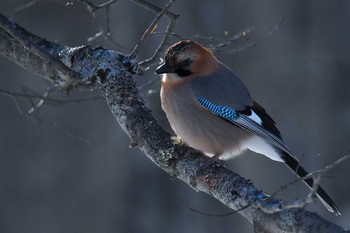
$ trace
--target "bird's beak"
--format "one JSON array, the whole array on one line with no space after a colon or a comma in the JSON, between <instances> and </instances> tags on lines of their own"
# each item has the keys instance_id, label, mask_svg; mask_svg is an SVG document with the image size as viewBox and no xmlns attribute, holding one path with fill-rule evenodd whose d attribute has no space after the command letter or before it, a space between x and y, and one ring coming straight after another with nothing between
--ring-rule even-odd
<instances>
[{"instance_id":1,"label":"bird's beak","mask_svg":"<svg viewBox=\"0 0 350 233\"><path fill-rule=\"evenodd\" d=\"M165 63L164 63L155 70L155 73L159 74L168 73L175 73L175 72L174 68L170 67Z\"/></svg>"}]
</instances>

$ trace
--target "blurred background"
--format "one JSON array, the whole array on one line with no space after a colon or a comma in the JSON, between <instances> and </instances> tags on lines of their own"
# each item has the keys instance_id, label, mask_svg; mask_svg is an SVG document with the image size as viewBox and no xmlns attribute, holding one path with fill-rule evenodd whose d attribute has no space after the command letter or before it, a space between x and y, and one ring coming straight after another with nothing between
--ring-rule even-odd
<instances>
[{"instance_id":1,"label":"blurred background","mask_svg":"<svg viewBox=\"0 0 350 233\"><path fill-rule=\"evenodd\" d=\"M87 232L169 232L253 232L252 224L238 214L219 216L232 211L205 194L196 192L180 181L173 179L150 161L139 150L129 148L130 141L114 119L103 99L57 103L47 102L31 114L27 113L37 101L19 97L15 98L0 94L0 231L6 233L26 232L30 233ZM286 142L309 171L320 169L346 154L350 148L350 28L350 1L342 0L298 0L290 1L268 0L264 1L222 0L184 1L178 0L171 11L181 14L174 32L218 38L218 40L198 39L205 45L214 44L227 39L246 28L253 28L253 32L215 55L235 71L249 88L252 95L269 113L275 120ZM1 0L0 12L10 17L28 30L45 38L70 46L77 46L89 43L126 53L130 52L154 17L154 13L129 0L120 0L109 8L110 29L112 38L125 49L101 37L89 42L86 40L100 31L85 3L77 1L48 0ZM295 178L286 166L254 153L247 152L243 156L227 162L229 168L240 174L268 193L272 193ZM346 228L350 229L350 161L346 161L322 175L321 183L340 208L343 216L335 217L324 208L321 203L311 204L306 208ZM47 82L0 57L0 89L18 93L43 94L49 86ZM135 76L142 93L156 117L163 126L169 129L166 118L160 108L159 95L160 79L154 75L154 66L142 76ZM304 184L297 184L280 193L279 197L289 200L307 195L308 190ZM55 91L50 96L57 99L66 100L99 96L99 91L85 92L72 91L69 96ZM142 50L139 59L145 59L152 55L161 40L161 36L153 36ZM106 28L106 9L95 11L97 23ZM164 31L169 19L163 18L157 29L158 33ZM151 0L155 4L162 7L168 2L163 0ZM240 47L250 47L236 53L226 53ZM192 209L216 216L208 216L191 210ZM99 5L105 1L92 1ZM171 42L178 42L178 38L174 37ZM270 33L277 26L277 30Z\"/></svg>"}]
</instances>

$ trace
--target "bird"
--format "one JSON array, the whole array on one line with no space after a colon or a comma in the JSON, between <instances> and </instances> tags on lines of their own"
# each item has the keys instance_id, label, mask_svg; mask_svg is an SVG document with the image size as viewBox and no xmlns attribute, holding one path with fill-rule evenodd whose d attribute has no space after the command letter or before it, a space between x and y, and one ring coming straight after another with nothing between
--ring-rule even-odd
<instances>
[{"instance_id":1,"label":"bird","mask_svg":"<svg viewBox=\"0 0 350 233\"><path fill-rule=\"evenodd\" d=\"M202 152L209 157L224 160L233 158L241 154L247 149L266 156L272 160L285 163L298 177L303 177L309 174L301 165L297 158L285 143L274 121L258 103L253 100L246 86L232 70L218 60L210 49L192 40L181 40L168 48L165 54L163 63L155 70L155 74L161 74L162 82L160 94L162 108L173 130L183 143ZM336 215L340 215L339 209L322 187L318 186L316 193L317 196L328 210ZM313 178L308 178L303 180L309 188L313 188Z\"/></svg>"}]
</instances>

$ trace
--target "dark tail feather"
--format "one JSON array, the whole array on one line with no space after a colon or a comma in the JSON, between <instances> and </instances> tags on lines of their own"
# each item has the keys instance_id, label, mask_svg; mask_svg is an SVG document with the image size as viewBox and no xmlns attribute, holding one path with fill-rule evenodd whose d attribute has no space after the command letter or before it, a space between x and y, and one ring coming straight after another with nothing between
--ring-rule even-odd
<instances>
[{"instance_id":1,"label":"dark tail feather","mask_svg":"<svg viewBox=\"0 0 350 233\"><path fill-rule=\"evenodd\" d=\"M281 153L282 154L282 158L291 170L293 170L299 177L303 177L309 174L299 163L297 160L290 155L285 152L278 149ZM341 214L338 208L331 198L329 196L320 185L319 185L316 193L318 197L324 205L328 210L336 215L341 215ZM304 180L304 181L307 185L309 187L312 189L313 185L313 178L309 178Z\"/></svg>"}]
</instances>

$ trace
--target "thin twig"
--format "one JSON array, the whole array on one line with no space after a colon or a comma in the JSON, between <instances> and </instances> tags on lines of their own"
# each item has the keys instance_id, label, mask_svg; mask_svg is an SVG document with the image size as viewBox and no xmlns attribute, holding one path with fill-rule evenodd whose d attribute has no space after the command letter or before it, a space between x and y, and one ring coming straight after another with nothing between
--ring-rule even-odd
<instances>
[{"instance_id":1,"label":"thin twig","mask_svg":"<svg viewBox=\"0 0 350 233\"><path fill-rule=\"evenodd\" d=\"M30 115L37 111L42 106L45 102L45 97L46 99L49 95L54 89L52 87L48 86L46 91L38 98L40 98L39 101L35 104L32 99L29 99L29 102L30 100L32 106L27 112L28 115Z\"/></svg>"},{"instance_id":2,"label":"thin twig","mask_svg":"<svg viewBox=\"0 0 350 233\"><path fill-rule=\"evenodd\" d=\"M232 211L222 214L213 214L202 211L196 209L191 207L180 198L172 191L171 192L171 193L175 198L179 202L191 211L202 215L213 217L223 217L231 215L243 210L250 206L249 205L249 204L242 207L237 210Z\"/></svg>"},{"instance_id":3,"label":"thin twig","mask_svg":"<svg viewBox=\"0 0 350 233\"><path fill-rule=\"evenodd\" d=\"M23 115L29 119L35 122L38 126L39 131L42 132L44 127L47 126L55 129L56 130L69 138L71 138L85 144L89 145L94 143L95 141L94 139L87 137L84 135L77 134L72 131L68 128L64 127L63 125L59 125L56 121L51 121L46 118L42 118L38 113L34 114L30 114L32 115L26 114L21 114Z\"/></svg>"},{"instance_id":4,"label":"thin twig","mask_svg":"<svg viewBox=\"0 0 350 233\"><path fill-rule=\"evenodd\" d=\"M45 104L52 104L59 105L77 103L93 100L102 100L101 96L94 96L83 98L72 99L64 100L56 99L49 97L50 93L56 89L50 87L42 94L37 93L33 90L29 89L26 87L22 86L23 93L18 93L0 89L0 94L14 99L18 112L22 115L27 117L31 120L35 121L39 125L39 129L44 124L54 128L65 135L86 144L91 144L95 141L87 137L76 134L65 128L57 124L57 122L50 121L47 119L42 119L38 114L38 109ZM31 108L27 111L23 111L19 103L18 98L28 98L31 104ZM39 99L38 103L34 103L33 99ZM35 94L25 93L27 92L31 92Z\"/></svg>"},{"instance_id":5,"label":"thin twig","mask_svg":"<svg viewBox=\"0 0 350 233\"><path fill-rule=\"evenodd\" d=\"M170 37L170 35L165 34L165 35L162 41L156 50L152 57L142 61L139 63L139 67L140 71L145 70L146 70L151 66L155 65L159 63L159 59L163 54L169 45ZM174 29L176 24L176 20L178 19L173 20L171 18L170 21L166 29L166 33L168 32L172 32Z\"/></svg>"},{"instance_id":6,"label":"thin twig","mask_svg":"<svg viewBox=\"0 0 350 233\"><path fill-rule=\"evenodd\" d=\"M170 44L170 40L171 34L172 34L176 24L177 20L179 17L179 15L171 12L172 11L168 11L164 14L169 18L170 21L167 27L165 32L163 32L164 37L153 55L153 56L140 62L139 63L139 71L138 69L139 74L141 74L150 67L155 65L159 63L159 59L160 59L167 48ZM151 11L155 12L159 14L162 10L163 9L151 3L144 0L132 0L145 8ZM157 32L151 32L151 35L153 35Z\"/></svg>"},{"instance_id":7,"label":"thin twig","mask_svg":"<svg viewBox=\"0 0 350 233\"><path fill-rule=\"evenodd\" d=\"M4 96L17 98L21 98L40 99L44 100L51 103L48 104L62 105L60 104L74 104L88 101L95 100L102 100L102 97L99 95L97 95L86 97L71 99L63 100L65 99L58 99L45 95L47 96L37 94L33 94L14 92L2 89L0 89L0 94Z\"/></svg>"},{"instance_id":8,"label":"thin twig","mask_svg":"<svg viewBox=\"0 0 350 233\"><path fill-rule=\"evenodd\" d=\"M347 159L349 159L350 157L350 152L348 152L348 153L340 158L334 162L324 167L313 172L311 172L307 175L303 177L300 177L295 179L289 183L281 187L271 195L271 197L275 197L278 193L301 181L304 180L308 179L323 173L335 167Z\"/></svg>"},{"instance_id":9,"label":"thin twig","mask_svg":"<svg viewBox=\"0 0 350 233\"><path fill-rule=\"evenodd\" d=\"M35 120L39 125L46 125L53 128L64 135L68 137L78 141L85 144L90 145L94 143L95 141L94 139L86 136L87 135L82 134L78 134L63 125L61 125L55 121L51 121L47 119L43 119L38 116L34 117L30 117L28 116L31 120Z\"/></svg>"},{"instance_id":10,"label":"thin twig","mask_svg":"<svg viewBox=\"0 0 350 233\"><path fill-rule=\"evenodd\" d=\"M110 7L118 1L119 0L111 0L101 4L97 5L88 0L81 0L79 1L85 4L86 4L87 10L91 13L93 22L96 27L99 31L95 35L88 38L86 41L91 42L102 36L106 39L110 41L116 48L126 50L124 51L129 51L129 49L118 43L115 40L112 36L110 28L110 10L109 12ZM103 28L98 21L96 15L96 11L100 10L105 8L106 12L106 29Z\"/></svg>"},{"instance_id":11,"label":"thin twig","mask_svg":"<svg viewBox=\"0 0 350 233\"><path fill-rule=\"evenodd\" d=\"M209 49L210 48L213 50L226 47L237 41L243 37L245 37L250 33L252 32L253 28L247 28L237 33L236 33L228 39L218 44L214 45L209 45Z\"/></svg>"},{"instance_id":12,"label":"thin twig","mask_svg":"<svg viewBox=\"0 0 350 233\"><path fill-rule=\"evenodd\" d=\"M150 34L155 36L160 35L169 35L175 37L176 37L182 40L187 39L204 40L211 40L219 42L223 42L227 40L211 36L193 35L184 33L168 32L154 32Z\"/></svg>"},{"instance_id":13,"label":"thin twig","mask_svg":"<svg viewBox=\"0 0 350 233\"><path fill-rule=\"evenodd\" d=\"M149 37L153 30L155 30L156 26L157 26L160 19L165 15L168 10L176 0L170 0L168 3L157 16L152 22L146 30L139 41L134 48L131 54L131 56L135 56L139 53L138 52L140 49L144 44Z\"/></svg>"},{"instance_id":14,"label":"thin twig","mask_svg":"<svg viewBox=\"0 0 350 233\"><path fill-rule=\"evenodd\" d=\"M20 13L22 11L29 8L34 5L35 5L40 1L38 0L33 0L31 1L26 3L20 6L15 8L9 12L12 15L16 15Z\"/></svg>"},{"instance_id":15,"label":"thin twig","mask_svg":"<svg viewBox=\"0 0 350 233\"><path fill-rule=\"evenodd\" d=\"M295 199L291 201L270 201L272 197L268 197L266 200L258 201L257 203L260 209L267 213L271 214L275 213L289 209L298 208L303 208L307 206L309 204L314 202L317 198L316 194L319 186L320 178L320 174L313 174L312 179L313 177L313 185L310 192L305 198L301 199Z\"/></svg>"},{"instance_id":16,"label":"thin twig","mask_svg":"<svg viewBox=\"0 0 350 233\"><path fill-rule=\"evenodd\" d=\"M99 5L97 5L88 0L80 0L80 1L85 3L88 7L89 6L92 11L95 11L109 6L117 2L117 0L111 0L106 2Z\"/></svg>"},{"instance_id":17,"label":"thin twig","mask_svg":"<svg viewBox=\"0 0 350 233\"><path fill-rule=\"evenodd\" d=\"M138 87L139 91L143 91L146 87L147 88L158 81L159 81L160 78L157 76L149 80L145 83L139 86ZM146 90L149 91L151 90Z\"/></svg>"},{"instance_id":18,"label":"thin twig","mask_svg":"<svg viewBox=\"0 0 350 233\"><path fill-rule=\"evenodd\" d=\"M157 6L152 3L145 0L130 0L138 4L147 9L157 13L160 13L163 9ZM165 15L170 18L174 20L178 18L179 16L179 15L174 13L170 11L166 11Z\"/></svg>"},{"instance_id":19,"label":"thin twig","mask_svg":"<svg viewBox=\"0 0 350 233\"><path fill-rule=\"evenodd\" d=\"M232 43L220 44L211 46L210 49L213 51L222 53L231 54L239 52L256 46L268 40L278 29L282 23L283 22L283 18L280 18L276 25L274 26L272 30L268 33L260 40L247 44L247 45L232 49L227 49L226 46Z\"/></svg>"}]
</instances>

